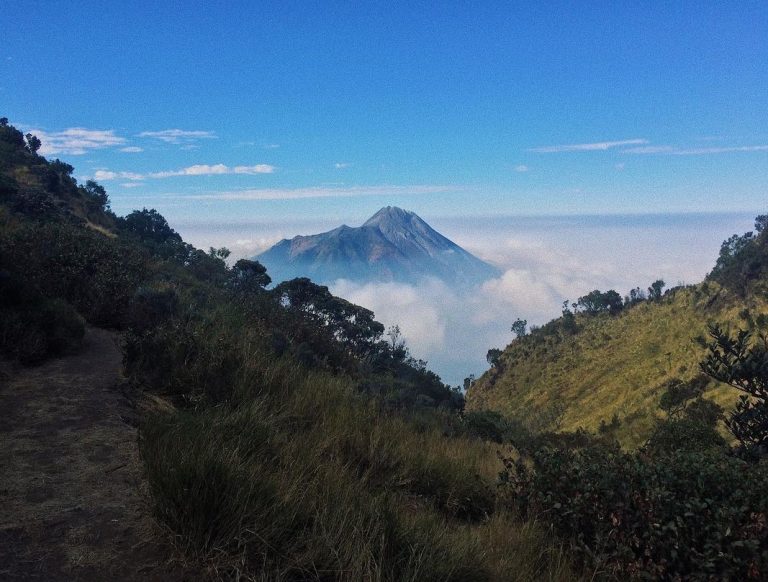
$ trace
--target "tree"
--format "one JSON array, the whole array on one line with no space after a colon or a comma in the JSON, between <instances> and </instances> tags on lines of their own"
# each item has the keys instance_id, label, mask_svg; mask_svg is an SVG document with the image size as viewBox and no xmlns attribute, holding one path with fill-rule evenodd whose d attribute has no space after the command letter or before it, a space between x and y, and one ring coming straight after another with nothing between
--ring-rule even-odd
<instances>
[{"instance_id":1,"label":"tree","mask_svg":"<svg viewBox=\"0 0 768 582\"><path fill-rule=\"evenodd\" d=\"M387 330L386 334L389 339L388 343L391 355L397 361L404 361L408 356L408 349L404 338L398 325L392 325Z\"/></svg>"},{"instance_id":2,"label":"tree","mask_svg":"<svg viewBox=\"0 0 768 582\"><path fill-rule=\"evenodd\" d=\"M495 348L493 348L488 350L486 357L488 364L495 367L499 364L500 358L502 354L502 350Z\"/></svg>"},{"instance_id":3,"label":"tree","mask_svg":"<svg viewBox=\"0 0 768 582\"><path fill-rule=\"evenodd\" d=\"M42 145L40 139L30 133L26 133L27 148L32 154L36 154Z\"/></svg>"},{"instance_id":4,"label":"tree","mask_svg":"<svg viewBox=\"0 0 768 582\"><path fill-rule=\"evenodd\" d=\"M230 274L230 286L237 291L250 293L263 291L271 282L271 277L267 274L267 270L260 262L244 259L239 259L232 268Z\"/></svg>"},{"instance_id":5,"label":"tree","mask_svg":"<svg viewBox=\"0 0 768 582\"><path fill-rule=\"evenodd\" d=\"M765 453L768 447L768 338L761 334L754 343L748 330L740 330L734 338L718 326L713 325L708 328L712 341L709 346L709 353L700 366L703 372L716 380L727 384L744 393L741 397L730 417L726 419L726 426L741 444L744 451Z\"/></svg>"},{"instance_id":6,"label":"tree","mask_svg":"<svg viewBox=\"0 0 768 582\"><path fill-rule=\"evenodd\" d=\"M759 234L763 233L768 225L768 215L758 215L755 220L755 231Z\"/></svg>"},{"instance_id":7,"label":"tree","mask_svg":"<svg viewBox=\"0 0 768 582\"><path fill-rule=\"evenodd\" d=\"M527 334L527 320L521 319L522 318L517 318L511 327L511 331L515 334L517 339L519 339Z\"/></svg>"},{"instance_id":8,"label":"tree","mask_svg":"<svg viewBox=\"0 0 768 582\"><path fill-rule=\"evenodd\" d=\"M471 374L463 380L463 388L465 392L469 390L473 385L475 382L475 374Z\"/></svg>"},{"instance_id":9,"label":"tree","mask_svg":"<svg viewBox=\"0 0 768 582\"><path fill-rule=\"evenodd\" d=\"M384 326L375 320L373 312L343 299L333 296L326 286L317 285L307 278L297 278L279 284L272 291L279 304L290 311L300 314L317 326L324 327L334 339L342 344L351 352L357 355L367 355L376 350L376 343L384 332Z\"/></svg>"},{"instance_id":10,"label":"tree","mask_svg":"<svg viewBox=\"0 0 768 582\"><path fill-rule=\"evenodd\" d=\"M208 255L212 258L224 260L230 256L231 252L228 248L224 247L218 248L210 247Z\"/></svg>"},{"instance_id":11,"label":"tree","mask_svg":"<svg viewBox=\"0 0 768 582\"><path fill-rule=\"evenodd\" d=\"M610 290L604 293L598 290L594 290L584 296L580 297L577 301L577 305L586 313L593 315L602 312L607 311L614 315L623 309L623 302L621 296L614 290Z\"/></svg>"},{"instance_id":12,"label":"tree","mask_svg":"<svg viewBox=\"0 0 768 582\"><path fill-rule=\"evenodd\" d=\"M165 218L153 208L149 210L145 208L140 211L136 210L132 212L119 222L121 226L127 232L137 236L143 242L149 242L160 244L170 241L180 243L182 240L181 236L174 230L169 225Z\"/></svg>"},{"instance_id":13,"label":"tree","mask_svg":"<svg viewBox=\"0 0 768 582\"><path fill-rule=\"evenodd\" d=\"M648 289L648 299L652 301L657 301L661 299L662 295L662 291L666 283L661 279L657 279L659 280L654 281Z\"/></svg>"},{"instance_id":14,"label":"tree","mask_svg":"<svg viewBox=\"0 0 768 582\"><path fill-rule=\"evenodd\" d=\"M90 200L97 204L100 208L105 209L109 207L109 199L105 188L93 180L88 180L83 188L83 189Z\"/></svg>"}]
</instances>

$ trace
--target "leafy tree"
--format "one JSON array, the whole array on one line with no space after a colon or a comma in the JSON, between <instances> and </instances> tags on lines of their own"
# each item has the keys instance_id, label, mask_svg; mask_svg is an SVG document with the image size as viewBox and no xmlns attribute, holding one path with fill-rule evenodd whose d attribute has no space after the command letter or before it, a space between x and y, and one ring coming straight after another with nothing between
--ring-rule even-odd
<instances>
[{"instance_id":1,"label":"leafy tree","mask_svg":"<svg viewBox=\"0 0 768 582\"><path fill-rule=\"evenodd\" d=\"M230 256L231 252L228 248L224 247L218 248L210 247L208 254L211 258L224 260Z\"/></svg>"},{"instance_id":2,"label":"leafy tree","mask_svg":"<svg viewBox=\"0 0 768 582\"><path fill-rule=\"evenodd\" d=\"M511 327L511 331L515 334L517 339L524 337L527 333L527 320L521 319L522 318L517 318Z\"/></svg>"},{"instance_id":3,"label":"leafy tree","mask_svg":"<svg viewBox=\"0 0 768 582\"><path fill-rule=\"evenodd\" d=\"M326 329L335 340L347 346L357 355L366 355L372 352L384 331L384 326L375 320L373 312L343 299L333 296L326 286L317 285L307 278L298 278L278 284L272 292L283 307L295 313L299 313L315 324Z\"/></svg>"},{"instance_id":4,"label":"leafy tree","mask_svg":"<svg viewBox=\"0 0 768 582\"><path fill-rule=\"evenodd\" d=\"M26 134L27 147L31 154L36 154L42 145L40 140L34 135L30 133Z\"/></svg>"},{"instance_id":5,"label":"leafy tree","mask_svg":"<svg viewBox=\"0 0 768 582\"><path fill-rule=\"evenodd\" d=\"M661 299L662 295L662 291L666 283L661 279L657 279L659 280L654 281L648 289L648 299L652 301L656 301Z\"/></svg>"},{"instance_id":6,"label":"leafy tree","mask_svg":"<svg viewBox=\"0 0 768 582\"><path fill-rule=\"evenodd\" d=\"M120 220L120 226L127 232L136 236L143 242L149 242L158 245L169 241L181 243L181 236L174 230L169 225L165 218L153 208L149 210L145 208L140 211L136 210L132 212L124 218Z\"/></svg>"},{"instance_id":7,"label":"leafy tree","mask_svg":"<svg viewBox=\"0 0 768 582\"><path fill-rule=\"evenodd\" d=\"M712 339L707 357L701 364L702 371L716 380L730 385L744 393L741 397L730 417L726 419L726 425L742 446L743 450L748 453L764 453L768 444L768 338L761 334L753 344L750 331L740 330L734 338L715 324L709 327L709 333Z\"/></svg>"},{"instance_id":8,"label":"leafy tree","mask_svg":"<svg viewBox=\"0 0 768 582\"><path fill-rule=\"evenodd\" d=\"M612 314L617 314L623 307L622 297L614 290L610 290L604 293L598 290L594 290L584 296L580 297L577 301L577 305L585 312L593 315L602 312L607 311Z\"/></svg>"},{"instance_id":9,"label":"leafy tree","mask_svg":"<svg viewBox=\"0 0 768 582\"><path fill-rule=\"evenodd\" d=\"M392 358L397 361L404 361L408 356L408 349L404 338L401 332L399 325L392 325L387 330L386 334L389 339L388 345Z\"/></svg>"},{"instance_id":10,"label":"leafy tree","mask_svg":"<svg viewBox=\"0 0 768 582\"><path fill-rule=\"evenodd\" d=\"M109 199L105 188L93 180L88 180L83 188L84 191L91 201L92 200L100 209L105 209L109 207Z\"/></svg>"},{"instance_id":11,"label":"leafy tree","mask_svg":"<svg viewBox=\"0 0 768 582\"><path fill-rule=\"evenodd\" d=\"M493 348L488 350L486 357L488 364L495 367L499 364L500 358L502 354L502 350L497 348Z\"/></svg>"},{"instance_id":12,"label":"leafy tree","mask_svg":"<svg viewBox=\"0 0 768 582\"><path fill-rule=\"evenodd\" d=\"M755 220L755 230L759 235L764 231L768 225L768 215L758 215Z\"/></svg>"},{"instance_id":13,"label":"leafy tree","mask_svg":"<svg viewBox=\"0 0 768 582\"><path fill-rule=\"evenodd\" d=\"M625 298L625 305L631 306L646 300L646 295L644 291L639 287L630 290L628 294Z\"/></svg>"},{"instance_id":14,"label":"leafy tree","mask_svg":"<svg viewBox=\"0 0 768 582\"><path fill-rule=\"evenodd\" d=\"M230 272L230 286L237 291L250 293L263 291L271 282L271 277L267 274L267 270L260 262L244 259L240 259L235 263Z\"/></svg>"}]
</instances>

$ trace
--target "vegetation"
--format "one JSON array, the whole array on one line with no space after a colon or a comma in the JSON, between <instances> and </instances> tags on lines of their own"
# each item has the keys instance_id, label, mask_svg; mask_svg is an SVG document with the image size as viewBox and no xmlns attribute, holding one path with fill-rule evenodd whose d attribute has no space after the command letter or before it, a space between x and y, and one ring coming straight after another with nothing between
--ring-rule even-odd
<instances>
[{"instance_id":1,"label":"vegetation","mask_svg":"<svg viewBox=\"0 0 768 582\"><path fill-rule=\"evenodd\" d=\"M715 269L702 285L667 290L661 279L626 294L595 290L563 307L562 317L533 330L520 318L511 327L517 338L504 350L488 350L489 372L477 381L468 376L469 402L411 355L396 325L386 331L370 311L335 296L305 277L275 284L261 264L246 259L227 265L228 249L199 250L186 243L155 210L141 209L121 218L111 214L107 192L95 182L77 185L70 166L38 156L40 141L15 129L0 119L0 355L27 366L78 347L89 324L122 331L125 374L133 387L163 404L144 416L139 443L155 515L184 558L218 579L305 580L571 580L580 578L757 579L768 577L768 476L765 459L768 436L768 317L764 304L765 217L757 217L756 232L726 241ZM736 334L711 321L739 322Z\"/></svg>"},{"instance_id":2,"label":"vegetation","mask_svg":"<svg viewBox=\"0 0 768 582\"><path fill-rule=\"evenodd\" d=\"M522 521L499 498L496 486L498 444L486 444L461 413L464 398L409 353L397 330L385 331L369 311L329 294L328 289L301 278L268 288L271 278L258 262L242 260L228 267L226 249L199 250L186 243L154 209L141 209L121 218L110 213L107 192L95 182L77 185L70 166L38 156L39 142L0 122L0 355L26 365L77 347L86 325L108 326L122 331L125 373L134 388L165 404L144 416L139 442L155 515L184 557L218 579L333 580L442 580L575 579L566 553L535 524Z\"/></svg>"}]
</instances>

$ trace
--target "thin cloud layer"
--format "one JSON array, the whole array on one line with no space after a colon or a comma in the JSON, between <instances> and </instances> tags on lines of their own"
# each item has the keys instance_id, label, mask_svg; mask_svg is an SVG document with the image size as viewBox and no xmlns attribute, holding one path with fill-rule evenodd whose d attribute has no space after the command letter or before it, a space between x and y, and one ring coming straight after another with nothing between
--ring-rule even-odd
<instances>
[{"instance_id":1,"label":"thin cloud layer","mask_svg":"<svg viewBox=\"0 0 768 582\"><path fill-rule=\"evenodd\" d=\"M57 154L76 155L83 155L91 151L120 146L126 143L125 138L116 135L114 130L95 130L79 127L74 127L58 132L49 132L37 129L29 129L28 132L37 136L41 142L39 153L44 156Z\"/></svg>"},{"instance_id":2,"label":"thin cloud layer","mask_svg":"<svg viewBox=\"0 0 768 582\"><path fill-rule=\"evenodd\" d=\"M224 164L199 164L177 170L169 171L155 172L144 174L123 171L97 170L94 175L94 179L101 181L107 181L119 179L124 179L138 181L149 179L159 179L180 176L202 176L236 174L252 175L261 174L270 174L274 172L276 167L266 164L258 164L249 166L245 165L230 167Z\"/></svg>"},{"instance_id":3,"label":"thin cloud layer","mask_svg":"<svg viewBox=\"0 0 768 582\"><path fill-rule=\"evenodd\" d=\"M538 153L549 153L572 152L595 151L605 151L617 147L633 145L640 145L650 143L645 139L627 139L629 140L611 141L561 145L545 146L533 148L527 151Z\"/></svg>"},{"instance_id":4,"label":"thin cloud layer","mask_svg":"<svg viewBox=\"0 0 768 582\"><path fill-rule=\"evenodd\" d=\"M768 151L768 145L737 146L729 147L682 148L665 145L661 146L649 146L625 149L622 153L641 154L658 154L679 155L683 156L690 155L705 155L740 152L757 152Z\"/></svg>"},{"instance_id":5,"label":"thin cloud layer","mask_svg":"<svg viewBox=\"0 0 768 582\"><path fill-rule=\"evenodd\" d=\"M167 129L158 131L145 131L138 134L139 137L156 139L166 143L176 144L199 140L200 139L216 139L217 135L213 131L193 130Z\"/></svg>"},{"instance_id":6,"label":"thin cloud layer","mask_svg":"<svg viewBox=\"0 0 768 582\"><path fill-rule=\"evenodd\" d=\"M251 189L220 192L190 196L191 199L214 200L282 200L312 198L331 198L336 197L343 198L369 196L403 196L452 192L456 191L456 187L432 185L418 185L408 186L387 185L383 186L320 187L285 189L278 188L270 189Z\"/></svg>"}]
</instances>

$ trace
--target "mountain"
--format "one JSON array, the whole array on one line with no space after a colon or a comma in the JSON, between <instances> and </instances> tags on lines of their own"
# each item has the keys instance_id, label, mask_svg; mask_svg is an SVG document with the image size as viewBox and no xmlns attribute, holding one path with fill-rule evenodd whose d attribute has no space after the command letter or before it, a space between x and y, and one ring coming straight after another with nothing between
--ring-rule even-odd
<instances>
[{"instance_id":1,"label":"mountain","mask_svg":"<svg viewBox=\"0 0 768 582\"><path fill-rule=\"evenodd\" d=\"M362 282L377 281L392 281L413 283L431 276L452 285L470 286L500 275L498 269L474 256L432 228L422 219L414 213L397 207L387 206L378 211L360 227L341 226L325 233L284 239L255 258L265 266L274 280L279 281L304 276L321 283L328 283L341 278Z\"/></svg>"}]
</instances>

